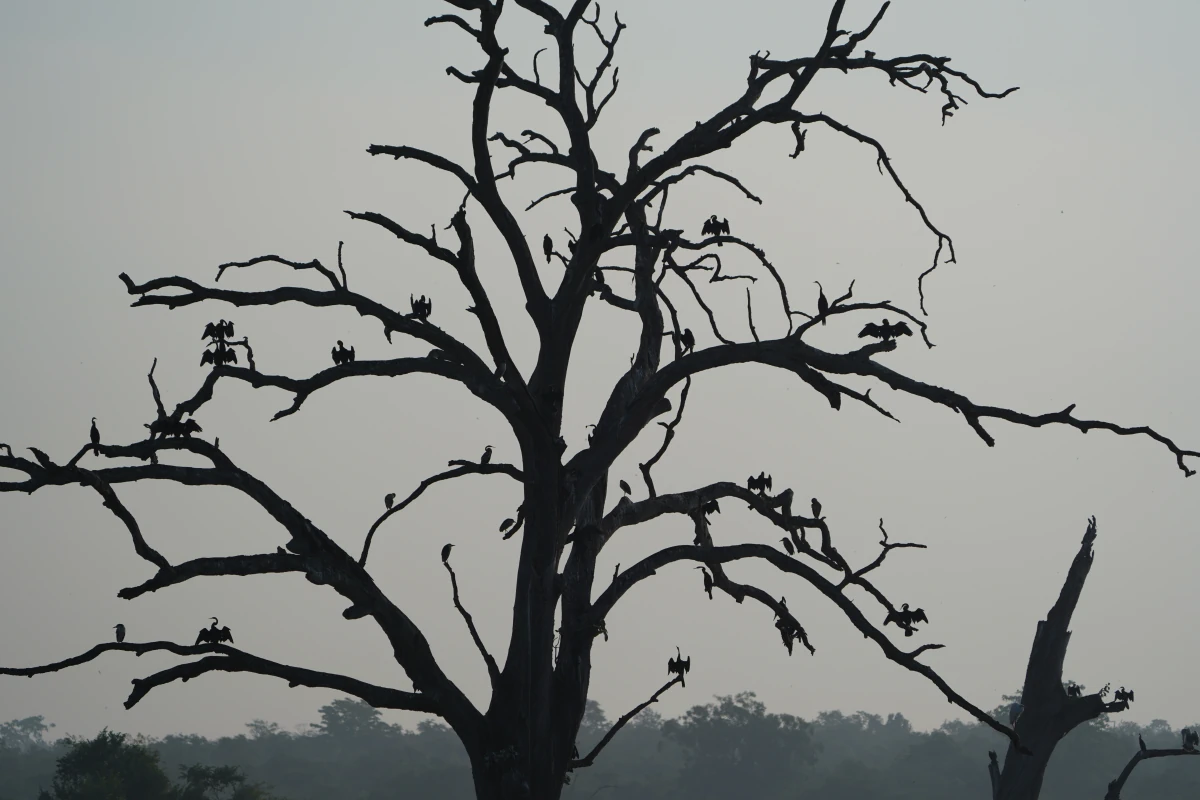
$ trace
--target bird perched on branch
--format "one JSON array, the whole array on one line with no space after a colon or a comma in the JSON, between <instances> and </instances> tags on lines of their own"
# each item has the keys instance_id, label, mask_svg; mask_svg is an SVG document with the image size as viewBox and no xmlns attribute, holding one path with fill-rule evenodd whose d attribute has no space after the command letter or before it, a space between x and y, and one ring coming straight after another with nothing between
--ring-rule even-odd
<instances>
[{"instance_id":1,"label":"bird perched on branch","mask_svg":"<svg viewBox=\"0 0 1200 800\"><path fill-rule=\"evenodd\" d=\"M395 493L388 493L384 499L386 508L390 510L392 508L396 495Z\"/></svg>"},{"instance_id":2,"label":"bird perched on branch","mask_svg":"<svg viewBox=\"0 0 1200 800\"><path fill-rule=\"evenodd\" d=\"M620 479L618 483L619 487L625 495L631 495L631 487L624 479Z\"/></svg>"},{"instance_id":3,"label":"bird perched on branch","mask_svg":"<svg viewBox=\"0 0 1200 800\"><path fill-rule=\"evenodd\" d=\"M452 543L448 543L443 546L441 553L441 561L444 563L448 563L448 559L450 555L452 549L454 545Z\"/></svg>"},{"instance_id":4,"label":"bird perched on branch","mask_svg":"<svg viewBox=\"0 0 1200 800\"><path fill-rule=\"evenodd\" d=\"M411 312L410 316L422 322L427 321L432 311L432 301L423 295L419 299L415 299L410 292L410 302Z\"/></svg>"},{"instance_id":5,"label":"bird perched on branch","mask_svg":"<svg viewBox=\"0 0 1200 800\"><path fill-rule=\"evenodd\" d=\"M695 343L694 335L689 328L685 328L681 334L679 334L679 341L681 352L685 354L690 352L694 349Z\"/></svg>"},{"instance_id":6,"label":"bird perched on branch","mask_svg":"<svg viewBox=\"0 0 1200 800\"><path fill-rule=\"evenodd\" d=\"M1074 697L1076 698L1081 697L1082 687L1072 681L1066 688L1066 693L1068 697Z\"/></svg>"},{"instance_id":7,"label":"bird perched on branch","mask_svg":"<svg viewBox=\"0 0 1200 800\"><path fill-rule=\"evenodd\" d=\"M812 498L811 503L811 508L814 519L822 519L821 515L822 505L817 498Z\"/></svg>"},{"instance_id":8,"label":"bird perched on branch","mask_svg":"<svg viewBox=\"0 0 1200 800\"><path fill-rule=\"evenodd\" d=\"M702 231L702 235L709 236L714 236L729 235L730 231L729 223L727 219L718 220L716 215L714 214L705 222ZM717 246L724 246L719 241Z\"/></svg>"},{"instance_id":9,"label":"bird perched on branch","mask_svg":"<svg viewBox=\"0 0 1200 800\"><path fill-rule=\"evenodd\" d=\"M886 341L894 339L901 335L911 336L912 332L905 322L901 320L894 324L889 324L888 319L885 318L880 326L874 323L867 323L859 334L859 338L870 336Z\"/></svg>"},{"instance_id":10,"label":"bird perched on branch","mask_svg":"<svg viewBox=\"0 0 1200 800\"><path fill-rule=\"evenodd\" d=\"M702 566L695 567L695 569L701 570L703 575L703 582L704 590L710 600L713 599L713 579L709 572Z\"/></svg>"},{"instance_id":11,"label":"bird perched on branch","mask_svg":"<svg viewBox=\"0 0 1200 800\"><path fill-rule=\"evenodd\" d=\"M677 645L677 657L669 660L668 665L668 673L680 676L681 685L686 686L684 677L690 669L690 656L687 660L682 659L679 647Z\"/></svg>"},{"instance_id":12,"label":"bird perched on branch","mask_svg":"<svg viewBox=\"0 0 1200 800\"><path fill-rule=\"evenodd\" d=\"M490 461L492 456L493 446L488 445L480 458L480 465L487 465Z\"/></svg>"},{"instance_id":13,"label":"bird perched on branch","mask_svg":"<svg viewBox=\"0 0 1200 800\"><path fill-rule=\"evenodd\" d=\"M198 634L195 645L206 644L215 644L227 641L233 643L234 641L228 626L218 628L218 618L212 617L212 622L209 628L202 628Z\"/></svg>"},{"instance_id":14,"label":"bird perched on branch","mask_svg":"<svg viewBox=\"0 0 1200 800\"><path fill-rule=\"evenodd\" d=\"M814 281L819 288L820 293L818 299L818 317L821 321L821 325L825 325L827 321L826 318L829 308L829 304L827 299L823 292L823 288L819 282Z\"/></svg>"},{"instance_id":15,"label":"bird perched on branch","mask_svg":"<svg viewBox=\"0 0 1200 800\"><path fill-rule=\"evenodd\" d=\"M1146 752L1148 748L1143 739L1140 733L1138 736L1139 748L1141 752Z\"/></svg>"},{"instance_id":16,"label":"bird perched on branch","mask_svg":"<svg viewBox=\"0 0 1200 800\"><path fill-rule=\"evenodd\" d=\"M912 636L916 630L914 624L920 622L928 623L928 619L923 609L917 609L910 611L908 603L903 603L901 611L890 611L883 624L885 626L890 623L893 623L904 630L906 637Z\"/></svg>"},{"instance_id":17,"label":"bird perched on branch","mask_svg":"<svg viewBox=\"0 0 1200 800\"><path fill-rule=\"evenodd\" d=\"M116 642L120 643L124 641L126 634L126 630L124 624L118 624L114 626L116 638Z\"/></svg>"},{"instance_id":18,"label":"bird perched on branch","mask_svg":"<svg viewBox=\"0 0 1200 800\"><path fill-rule=\"evenodd\" d=\"M355 351L353 347L347 349L341 340L337 340L337 348L332 349L331 353L333 361L336 365L340 365L350 363L355 360Z\"/></svg>"},{"instance_id":19,"label":"bird perched on branch","mask_svg":"<svg viewBox=\"0 0 1200 800\"><path fill-rule=\"evenodd\" d=\"M96 419L94 416L91 420L90 439L93 449L94 455L99 456L100 435L96 423Z\"/></svg>"},{"instance_id":20,"label":"bird perched on branch","mask_svg":"<svg viewBox=\"0 0 1200 800\"><path fill-rule=\"evenodd\" d=\"M1118 702L1133 702L1134 698L1134 692L1131 690L1126 690L1124 686L1121 686L1114 694L1114 700Z\"/></svg>"},{"instance_id":21,"label":"bird perched on branch","mask_svg":"<svg viewBox=\"0 0 1200 800\"><path fill-rule=\"evenodd\" d=\"M702 514L706 516L716 513L720 513L720 509L718 500L714 499L701 506Z\"/></svg>"},{"instance_id":22,"label":"bird perched on branch","mask_svg":"<svg viewBox=\"0 0 1200 800\"><path fill-rule=\"evenodd\" d=\"M787 537L784 537L780 539L783 544L785 550L789 556L794 555L795 551L795 548L791 540Z\"/></svg>"},{"instance_id":23,"label":"bird perched on branch","mask_svg":"<svg viewBox=\"0 0 1200 800\"><path fill-rule=\"evenodd\" d=\"M747 481L747 488L760 494L764 494L772 489L772 478L764 472L760 472L760 474L757 478L753 476L749 477Z\"/></svg>"},{"instance_id":24,"label":"bird perched on branch","mask_svg":"<svg viewBox=\"0 0 1200 800\"><path fill-rule=\"evenodd\" d=\"M543 237L543 249L547 264L551 263L551 258L553 251L553 245L551 237L547 234Z\"/></svg>"}]
</instances>

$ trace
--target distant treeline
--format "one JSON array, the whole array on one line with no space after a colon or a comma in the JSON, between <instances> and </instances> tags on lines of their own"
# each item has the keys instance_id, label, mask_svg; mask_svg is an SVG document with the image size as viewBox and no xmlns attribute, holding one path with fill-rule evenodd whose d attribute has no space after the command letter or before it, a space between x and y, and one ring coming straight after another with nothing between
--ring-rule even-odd
<instances>
[{"instance_id":1,"label":"distant treeline","mask_svg":"<svg viewBox=\"0 0 1200 800\"><path fill-rule=\"evenodd\" d=\"M916 732L902 715L822 713L812 721L770 712L748 691L693 708L677 719L665 720L649 709L627 725L601 754L593 767L573 773L563 796L576 799L647 800L764 800L806 798L814 800L987 800L990 794L987 766L990 748L1004 756L1004 740L990 729L975 723L950 722L933 732ZM160 754L162 767L172 776L184 765L233 766L286 800L392 800L399 798L474 800L466 754L451 731L439 724L422 723L414 731L384 722L377 711L357 701L338 700L320 709L320 719L307 733L290 733L260 719L249 724L247 734L213 740L194 735L174 735L146 742ZM1138 747L1139 733L1151 748L1179 747L1179 728L1158 719L1146 727L1102 718L1071 733L1060 743L1048 774L1041 800L1098 800ZM51 784L57 759L71 748L68 740L51 741L50 729L40 717L0 724L0 800L33 800ZM1151 760L1140 765L1122 793L1125 800L1194 800L1200 796L1200 757ZM592 703L577 744L585 756L611 724L599 706Z\"/></svg>"}]
</instances>

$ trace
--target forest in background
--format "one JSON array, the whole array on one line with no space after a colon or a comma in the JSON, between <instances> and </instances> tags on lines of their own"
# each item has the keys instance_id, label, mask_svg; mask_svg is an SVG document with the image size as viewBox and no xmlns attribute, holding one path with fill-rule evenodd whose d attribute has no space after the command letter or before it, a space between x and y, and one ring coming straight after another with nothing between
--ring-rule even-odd
<instances>
[{"instance_id":1,"label":"forest in background","mask_svg":"<svg viewBox=\"0 0 1200 800\"><path fill-rule=\"evenodd\" d=\"M1004 750L1002 737L979 723L953 721L929 732L916 731L902 715L824 712L812 720L769 712L751 691L695 706L677 719L665 719L648 709L623 728L592 768L572 773L564 797L634 800L700 800L802 798L810 800L964 800L989 798L988 749ZM164 770L173 776L190 764L239 767L247 778L287 800L393 800L397 798L474 799L466 755L454 734L442 724L425 721L412 730L384 721L376 709L346 698L320 708L320 720L303 732L291 732L259 719L248 724L246 734L215 739L183 734L143 741L159 753ZM1139 733L1151 748L1179 747L1179 728L1161 719L1144 726L1105 717L1077 728L1062 741L1050 766L1041 800L1097 800L1135 752ZM53 726L39 716L0 724L0 800L34 800L51 785L57 760L70 750L73 739L53 739ZM1128 800L1168 800L1200 797L1200 762L1192 758L1168 758L1140 764L1122 794ZM612 724L601 708L592 702L580 733L578 748L585 754ZM992 713L1002 717L1011 697Z\"/></svg>"}]
</instances>

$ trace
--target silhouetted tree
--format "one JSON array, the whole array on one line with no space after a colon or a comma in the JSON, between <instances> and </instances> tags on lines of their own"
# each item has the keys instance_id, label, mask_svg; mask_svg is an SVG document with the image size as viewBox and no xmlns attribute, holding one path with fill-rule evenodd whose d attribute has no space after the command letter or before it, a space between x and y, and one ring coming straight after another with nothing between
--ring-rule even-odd
<instances>
[{"instance_id":1,"label":"silhouetted tree","mask_svg":"<svg viewBox=\"0 0 1200 800\"><path fill-rule=\"evenodd\" d=\"M1071 636L1068 627L1080 597L1094 558L1093 546L1097 535L1096 520L1092 517L1057 599L1044 620L1038 621L1021 694L1002 698L1007 704L1018 703L1020 708L1014 727L1026 752L1019 752L1010 744L1002 768L997 762L989 765L993 800L1038 800L1048 766L1060 741L1075 729L1107 715L1128 710L1129 702L1117 696L1109 696L1109 685L1087 694L1068 696L1063 676L1064 663ZM1200 755L1184 749L1178 739L1172 748L1135 751L1119 775L1108 786L1104 800L1119 800L1121 789L1136 766L1144 760L1172 756Z\"/></svg>"},{"instance_id":2,"label":"silhouetted tree","mask_svg":"<svg viewBox=\"0 0 1200 800\"><path fill-rule=\"evenodd\" d=\"M1001 98L1012 90L992 94L941 56L874 53L865 47L889 6L887 2L860 28L843 19L844 0L834 0L825 28L808 34L811 56L751 55L743 90L677 138L654 149L658 128L646 127L615 164L601 159L596 124L618 86L613 56L625 24L591 12L589 0L572 0L565 12L546 0L446 0L453 11L427 20L459 30L479 44L483 65L448 73L474 90L470 166L407 145L371 145L367 152L432 167L461 188L465 200L450 216L451 243L375 212L348 211L444 265L459 278L487 350L467 345L467 332L439 328L431 300L411 298L411 313L350 290L339 252L337 272L318 261L299 262L272 255L220 265L217 275L270 261L317 274L328 289L288 286L263 292L214 287L184 277L120 278L138 306L178 307L213 301L244 307L288 303L353 312L378 322L389 343L398 334L432 349L426 356L353 360L298 379L235 363L214 364L195 393L166 416L151 372L161 428L174 430L211 401L218 381L281 388L295 398L276 418L297 412L316 391L369 376L435 375L462 386L504 417L519 447L518 463L456 461L389 507L370 530L358 555L346 551L286 499L200 436L176 435L125 443L107 430L99 458L149 463L79 466L90 445L63 464L41 450L0 455L0 467L24 474L0 490L29 492L73 483L91 487L128 528L136 552L157 570L145 583L118 592L127 600L199 577L297 572L346 599L346 619L372 618L413 685L403 690L270 661L225 643L109 642L64 662L3 672L28 676L61 669L113 650L201 656L136 681L127 708L158 686L215 671L258 673L299 685L340 690L376 707L432 713L442 718L467 750L477 797L556 799L573 771L592 765L612 735L582 753L574 750L591 683L592 647L606 632L608 613L637 585L676 561L705 566L717 591L772 613L784 644L814 650L803 627L774 591L733 580L725 566L742 560L764 563L815 588L892 661L927 678L954 704L1006 736L1013 732L957 693L918 657L933 644L900 650L876 623L897 608L869 576L898 544L885 540L875 561L855 568L840 554L817 501L795 508L793 489L752 491L737 477L686 491L658 494L652 472L678 432L693 377L738 364L758 364L791 372L837 410L847 401L892 417L874 397L846 380L880 386L954 410L989 447L991 421L1146 435L1168 448L1186 473L1185 457L1197 456L1150 430L1075 417L1074 406L1040 415L991 405L905 375L885 363L888 352L930 341L926 323L895 303L854 300L853 284L840 296L798 304L788 285L809 286L808 276L785 279L766 252L724 217L704 235L702 220L667 217L668 202L703 175L757 203L762 201L735 176L704 162L763 126L787 125L796 140L792 158L819 148L811 129L862 144L936 242L932 263L916 281L923 313L923 281L941 262L954 260L954 243L903 183L881 141L822 112L804 109L808 87L829 70L875 78L940 99L943 124L965 101L962 94ZM504 476L521 484L522 502L496 516L515 520L505 535L521 534L510 638L502 661L489 654L459 593L451 555L444 559L455 603L487 669L492 692L486 707L477 707L439 664L417 624L373 580L367 566L371 542L384 523L434 483L480 474ZM260 505L286 532L278 552L170 562L147 542L113 487L143 479L235 488ZM572 451L561 428L568 373L584 309L597 303L624 312L639 340L629 366L613 384L585 447ZM569 199L574 220L564 245L536 252L545 232L525 230L497 187L529 163L561 170L564 187L534 198L528 207ZM663 548L612 576L596 574L597 558L607 545L633 527L668 514L690 518L695 538ZM515 355L480 276L510 263L537 341L536 353ZM709 521L721 501L743 503L793 543L795 556L765 544L720 542ZM718 319L704 297L759 276L728 271L737 252L778 291L768 308L747 301L747 324ZM885 314L914 327L901 345L891 335L848 352L826 352L805 340L814 324L853 331ZM639 437L660 435L661 447L641 468L646 497L608 502L611 464ZM517 65L497 34L502 15L545 30L550 69ZM533 119L518 139L496 129L491 116L501 95L523 96L549 109L555 123L543 133ZM476 225L496 230L506 251L499 255L476 251ZM600 61L588 67L576 47L581 36L599 40ZM612 725L613 734L677 681L672 679ZM680 320L679 296L694 298L708 319ZM176 451L200 458L207 467L159 463ZM862 589L867 612L847 592Z\"/></svg>"},{"instance_id":3,"label":"silhouetted tree","mask_svg":"<svg viewBox=\"0 0 1200 800\"><path fill-rule=\"evenodd\" d=\"M126 800L133 797L142 800L175 800L176 791L160 764L160 756L145 743L137 740L129 741L126 734L113 732L104 729L92 740L75 740L69 751L58 760L51 791L41 793L39 800Z\"/></svg>"},{"instance_id":4,"label":"silhouetted tree","mask_svg":"<svg viewBox=\"0 0 1200 800\"><path fill-rule=\"evenodd\" d=\"M792 788L816 758L811 725L788 714L769 714L753 692L744 692L734 696L717 697L717 702L691 708L681 719L667 722L663 728L663 734L681 744L686 754L686 762L679 779L679 789L688 798L719 800L742 795L765 799L778 796L791 796L794 792L779 793L786 787Z\"/></svg>"}]
</instances>

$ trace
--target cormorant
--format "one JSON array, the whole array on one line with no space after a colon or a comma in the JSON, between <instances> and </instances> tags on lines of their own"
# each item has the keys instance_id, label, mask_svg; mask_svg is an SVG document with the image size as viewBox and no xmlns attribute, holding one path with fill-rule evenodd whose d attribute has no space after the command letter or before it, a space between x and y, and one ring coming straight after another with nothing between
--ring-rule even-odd
<instances>
[{"instance_id":1,"label":"cormorant","mask_svg":"<svg viewBox=\"0 0 1200 800\"><path fill-rule=\"evenodd\" d=\"M119 643L123 642L125 638L126 632L125 626L122 624L118 624L114 626L116 633L116 641Z\"/></svg>"},{"instance_id":2,"label":"cormorant","mask_svg":"<svg viewBox=\"0 0 1200 800\"><path fill-rule=\"evenodd\" d=\"M91 420L90 439L93 446L94 455L99 456L99 451L98 447L100 443L100 435L96 423L96 419L94 416Z\"/></svg>"},{"instance_id":3,"label":"cormorant","mask_svg":"<svg viewBox=\"0 0 1200 800\"><path fill-rule=\"evenodd\" d=\"M1139 747L1142 752L1146 752L1148 748L1140 734L1138 736Z\"/></svg>"},{"instance_id":4,"label":"cormorant","mask_svg":"<svg viewBox=\"0 0 1200 800\"><path fill-rule=\"evenodd\" d=\"M789 538L784 537L780 540L783 544L785 550L789 556L794 555L795 551L794 545Z\"/></svg>"},{"instance_id":5,"label":"cormorant","mask_svg":"<svg viewBox=\"0 0 1200 800\"><path fill-rule=\"evenodd\" d=\"M551 258L553 250L552 238L547 234L543 237L543 249L547 264L551 263Z\"/></svg>"},{"instance_id":6,"label":"cormorant","mask_svg":"<svg viewBox=\"0 0 1200 800\"><path fill-rule=\"evenodd\" d=\"M719 235L720 228L715 214L706 220L702 228L702 235L707 236L714 236Z\"/></svg>"},{"instance_id":7,"label":"cormorant","mask_svg":"<svg viewBox=\"0 0 1200 800\"><path fill-rule=\"evenodd\" d=\"M680 335L680 343L682 352L687 353L693 350L695 345L695 341L693 333L686 327Z\"/></svg>"},{"instance_id":8,"label":"cormorant","mask_svg":"<svg viewBox=\"0 0 1200 800\"><path fill-rule=\"evenodd\" d=\"M703 580L704 590L707 594L710 600L713 599L713 588L714 586L712 577L702 565L694 568L701 570L703 575Z\"/></svg>"},{"instance_id":9,"label":"cormorant","mask_svg":"<svg viewBox=\"0 0 1200 800\"><path fill-rule=\"evenodd\" d=\"M485 465L489 463L491 459L492 455L493 447L489 445L485 447L485 450L480 459L480 464Z\"/></svg>"},{"instance_id":10,"label":"cormorant","mask_svg":"<svg viewBox=\"0 0 1200 800\"><path fill-rule=\"evenodd\" d=\"M631 488L627 482L623 480L619 480L619 486L625 495L631 495Z\"/></svg>"},{"instance_id":11,"label":"cormorant","mask_svg":"<svg viewBox=\"0 0 1200 800\"><path fill-rule=\"evenodd\" d=\"M903 320L891 325L885 317L882 324L878 325L874 323L867 323L859 334L859 338L870 336L886 341L892 340L901 335L905 335L912 336L912 331Z\"/></svg>"},{"instance_id":12,"label":"cormorant","mask_svg":"<svg viewBox=\"0 0 1200 800\"><path fill-rule=\"evenodd\" d=\"M818 316L821 320L821 324L825 325L827 321L826 318L829 308L829 304L827 299L819 282L813 281L818 285L820 292L818 300Z\"/></svg>"},{"instance_id":13,"label":"cormorant","mask_svg":"<svg viewBox=\"0 0 1200 800\"><path fill-rule=\"evenodd\" d=\"M814 518L819 519L821 518L822 503L816 498L812 498L811 504L811 508Z\"/></svg>"},{"instance_id":14,"label":"cormorant","mask_svg":"<svg viewBox=\"0 0 1200 800\"><path fill-rule=\"evenodd\" d=\"M441 559L443 563L447 563L451 552L451 550L454 545L451 543L447 543L449 544L444 545L441 551Z\"/></svg>"}]
</instances>

